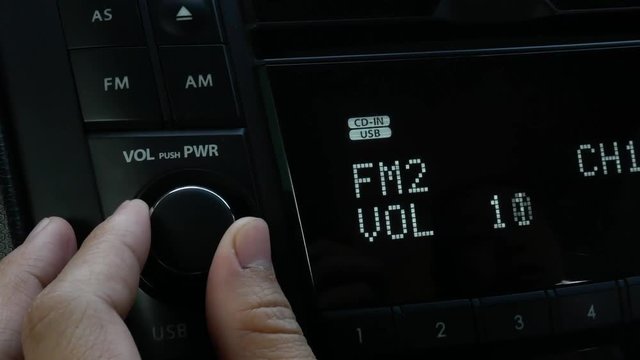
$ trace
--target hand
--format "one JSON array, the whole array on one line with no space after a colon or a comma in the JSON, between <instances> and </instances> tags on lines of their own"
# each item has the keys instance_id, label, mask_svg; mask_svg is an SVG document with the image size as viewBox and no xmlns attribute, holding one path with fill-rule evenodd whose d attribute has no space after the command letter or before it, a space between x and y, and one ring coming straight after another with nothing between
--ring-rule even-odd
<instances>
[{"instance_id":1,"label":"hand","mask_svg":"<svg viewBox=\"0 0 640 360\"><path fill-rule=\"evenodd\" d=\"M149 208L142 201L134 200L125 203L91 233L78 251L72 227L63 219L49 218L40 222L22 245L0 262L0 359L13 360L69 360L92 359L128 360L140 358L135 343L123 321L134 301L140 273L148 255L150 244ZM263 220L247 218L235 222L223 237L216 253L207 284L207 319L212 338L217 344L223 359L233 360L250 359L315 359L276 280L271 263L268 230Z\"/></svg>"}]
</instances>

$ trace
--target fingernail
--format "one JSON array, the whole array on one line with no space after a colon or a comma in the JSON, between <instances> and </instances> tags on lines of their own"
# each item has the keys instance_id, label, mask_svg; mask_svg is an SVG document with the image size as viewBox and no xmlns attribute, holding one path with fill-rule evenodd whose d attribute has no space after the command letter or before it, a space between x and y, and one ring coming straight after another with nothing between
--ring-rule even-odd
<instances>
[{"instance_id":1,"label":"fingernail","mask_svg":"<svg viewBox=\"0 0 640 360\"><path fill-rule=\"evenodd\" d=\"M121 205L120 203L119 207L114 211L114 214L122 210L132 201L129 200L124 201Z\"/></svg>"},{"instance_id":2,"label":"fingernail","mask_svg":"<svg viewBox=\"0 0 640 360\"><path fill-rule=\"evenodd\" d=\"M36 235L47 227L51 220L50 218L43 218L34 228L25 240L25 243L29 242L33 239L38 238Z\"/></svg>"},{"instance_id":3,"label":"fingernail","mask_svg":"<svg viewBox=\"0 0 640 360\"><path fill-rule=\"evenodd\" d=\"M36 234L41 231L50 223L51 219L49 218L43 218L36 226L32 231L31 234Z\"/></svg>"},{"instance_id":4,"label":"fingernail","mask_svg":"<svg viewBox=\"0 0 640 360\"><path fill-rule=\"evenodd\" d=\"M270 266L272 262L271 259L271 247L268 226L262 219L249 219L237 232L234 239L234 245L237 258L242 268L248 268Z\"/></svg>"}]
</instances>

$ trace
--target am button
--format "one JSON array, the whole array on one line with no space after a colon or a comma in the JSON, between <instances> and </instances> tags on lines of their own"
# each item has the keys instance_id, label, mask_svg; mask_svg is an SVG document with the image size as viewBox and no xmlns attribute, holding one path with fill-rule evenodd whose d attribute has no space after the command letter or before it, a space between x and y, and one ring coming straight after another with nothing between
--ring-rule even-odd
<instances>
[{"instance_id":1,"label":"am button","mask_svg":"<svg viewBox=\"0 0 640 360\"><path fill-rule=\"evenodd\" d=\"M183 127L202 126L217 128L238 127L238 110L224 46L215 45L211 46L182 46L160 47L160 55L171 106L176 123Z\"/></svg>"}]
</instances>

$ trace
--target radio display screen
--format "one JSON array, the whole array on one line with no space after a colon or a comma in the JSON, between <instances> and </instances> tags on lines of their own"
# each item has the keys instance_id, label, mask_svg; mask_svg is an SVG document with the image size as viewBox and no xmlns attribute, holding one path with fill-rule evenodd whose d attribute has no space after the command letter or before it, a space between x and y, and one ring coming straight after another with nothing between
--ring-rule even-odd
<instances>
[{"instance_id":1,"label":"radio display screen","mask_svg":"<svg viewBox=\"0 0 640 360\"><path fill-rule=\"evenodd\" d=\"M253 0L256 14L260 21L290 21L323 20L356 19L431 16L438 5L440 0L351 0L347 2L338 0Z\"/></svg>"},{"instance_id":2,"label":"radio display screen","mask_svg":"<svg viewBox=\"0 0 640 360\"><path fill-rule=\"evenodd\" d=\"M350 63L269 66L267 70L318 296L319 305L325 308L386 305L483 296L547 288L576 282L610 280L640 273L640 53L638 48L517 55L504 55Z\"/></svg>"}]
</instances>

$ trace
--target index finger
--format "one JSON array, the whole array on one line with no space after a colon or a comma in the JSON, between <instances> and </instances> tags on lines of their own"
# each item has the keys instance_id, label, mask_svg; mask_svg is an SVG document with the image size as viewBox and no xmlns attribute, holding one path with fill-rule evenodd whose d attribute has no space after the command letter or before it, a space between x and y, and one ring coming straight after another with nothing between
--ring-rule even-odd
<instances>
[{"instance_id":1,"label":"index finger","mask_svg":"<svg viewBox=\"0 0 640 360\"><path fill-rule=\"evenodd\" d=\"M36 299L26 319L23 335L24 357L35 359L78 359L91 358L132 359L140 356L122 319L128 312L133 304L138 287L140 273L148 254L150 245L150 225L148 205L138 199L123 204L115 213L92 232L72 259L58 277Z\"/></svg>"}]
</instances>

